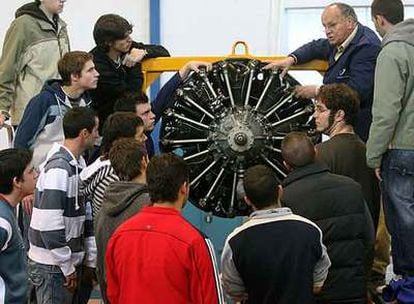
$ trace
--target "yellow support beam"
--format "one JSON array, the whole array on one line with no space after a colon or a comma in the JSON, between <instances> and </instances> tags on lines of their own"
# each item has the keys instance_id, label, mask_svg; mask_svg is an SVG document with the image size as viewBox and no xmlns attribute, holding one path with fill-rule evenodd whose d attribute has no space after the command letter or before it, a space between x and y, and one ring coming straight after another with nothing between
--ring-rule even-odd
<instances>
[{"instance_id":1,"label":"yellow support beam","mask_svg":"<svg viewBox=\"0 0 414 304\"><path fill-rule=\"evenodd\" d=\"M232 55L228 56L219 56L215 57L209 56L199 56L177 57L166 57L149 59L142 62L142 69L144 76L144 82L143 86L144 90L150 86L155 79L157 79L162 72L172 72L177 71L183 67L187 62L196 60L197 61L203 61L212 63L224 60L230 58L247 58L256 59L262 61L283 59L287 57L283 56L272 56L268 57L260 56L256 57L250 56L237 56ZM292 66L291 70L310 70L324 73L328 67L327 61L315 60L305 64Z\"/></svg>"},{"instance_id":2,"label":"yellow support beam","mask_svg":"<svg viewBox=\"0 0 414 304\"><path fill-rule=\"evenodd\" d=\"M242 41L236 41L232 47L232 54L225 56L197 56L175 57L165 57L149 59L142 62L142 69L144 76L143 90L147 89L158 76L163 72L172 72L177 71L189 61L203 61L212 63L224 60L230 58L243 58L256 59L262 61L283 59L287 56L253 56L249 54L248 47L246 43ZM328 66L327 61L315 60L305 64L292 66L291 70L310 70L319 72L323 74L327 70ZM236 47L240 45L244 46L245 54L236 54Z\"/></svg>"}]
</instances>

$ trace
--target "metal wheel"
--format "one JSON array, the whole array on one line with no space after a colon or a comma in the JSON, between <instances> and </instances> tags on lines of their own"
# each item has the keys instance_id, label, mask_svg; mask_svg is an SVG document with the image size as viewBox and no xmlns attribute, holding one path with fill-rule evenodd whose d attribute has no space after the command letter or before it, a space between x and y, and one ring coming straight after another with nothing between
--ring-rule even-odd
<instances>
[{"instance_id":1,"label":"metal wheel","mask_svg":"<svg viewBox=\"0 0 414 304\"><path fill-rule=\"evenodd\" d=\"M238 196L238 188L248 167L258 164L265 164L272 168L281 180L287 175L283 162L280 149L281 141L288 132L296 130L308 132L312 131L311 118L313 107L312 100L297 99L292 93L293 87L299 83L288 75L282 79L278 71L261 70L265 64L257 60L238 58L225 60L213 64L212 71L191 74L175 93L173 106L163 114L160 136L161 149L165 152L173 152L183 157L191 168L190 181L190 201L200 209L222 217L231 217L249 214L249 208Z\"/></svg>"}]
</instances>

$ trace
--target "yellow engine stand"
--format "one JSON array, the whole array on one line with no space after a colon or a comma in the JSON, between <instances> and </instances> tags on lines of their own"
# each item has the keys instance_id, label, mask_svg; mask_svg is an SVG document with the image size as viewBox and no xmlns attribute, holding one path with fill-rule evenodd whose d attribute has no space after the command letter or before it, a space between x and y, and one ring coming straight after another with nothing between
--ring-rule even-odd
<instances>
[{"instance_id":1,"label":"yellow engine stand","mask_svg":"<svg viewBox=\"0 0 414 304\"><path fill-rule=\"evenodd\" d=\"M152 83L156 79L157 79L162 72L170 72L177 71L189 61L203 61L212 63L214 62L221 61L228 58L241 58L239 57L255 59L262 61L283 59L287 56L252 56L249 52L247 43L243 41L236 41L232 47L232 54L225 56L196 56L174 57L163 57L146 60L142 62L142 69L144 77L143 90L145 91ZM308 70L320 72L322 74L328 69L328 62L321 60L314 60L306 64L292 66L290 70ZM244 54L236 54L236 47L239 45L243 45L245 50Z\"/></svg>"}]
</instances>

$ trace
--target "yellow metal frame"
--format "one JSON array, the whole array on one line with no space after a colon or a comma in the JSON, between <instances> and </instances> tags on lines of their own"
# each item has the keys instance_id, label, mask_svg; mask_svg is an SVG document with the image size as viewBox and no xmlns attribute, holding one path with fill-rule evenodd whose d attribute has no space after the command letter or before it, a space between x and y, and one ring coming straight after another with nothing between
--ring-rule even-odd
<instances>
[{"instance_id":1,"label":"yellow metal frame","mask_svg":"<svg viewBox=\"0 0 414 304\"><path fill-rule=\"evenodd\" d=\"M143 90L147 89L155 79L157 79L162 72L170 72L177 71L183 67L187 62L196 60L197 61L203 61L212 63L230 58L243 58L256 59L262 61L283 59L287 56L253 56L249 53L247 44L242 41L236 41L233 45L231 54L226 56L197 56L175 57L166 57L149 59L142 62L142 69L144 76ZM328 69L328 62L321 60L314 60L306 64L292 66L290 70L310 70L319 72L323 74ZM244 54L236 54L236 46L243 45L245 50Z\"/></svg>"}]
</instances>

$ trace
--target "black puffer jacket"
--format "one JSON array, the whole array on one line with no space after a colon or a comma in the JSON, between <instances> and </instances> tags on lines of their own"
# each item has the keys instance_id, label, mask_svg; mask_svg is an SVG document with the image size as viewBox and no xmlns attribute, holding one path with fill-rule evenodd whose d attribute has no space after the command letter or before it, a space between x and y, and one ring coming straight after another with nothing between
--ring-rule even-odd
<instances>
[{"instance_id":1,"label":"black puffer jacket","mask_svg":"<svg viewBox=\"0 0 414 304\"><path fill-rule=\"evenodd\" d=\"M314 221L321 229L323 233L323 243L327 246L328 254L332 262L327 279L318 300L333 303L366 303L366 286L367 274L369 270L374 238L373 225L359 184L347 177L331 174L326 166L317 163L313 163L304 167L296 169L288 175L282 184L284 188L282 200L282 205L289 207L295 213Z\"/></svg>"}]
</instances>

